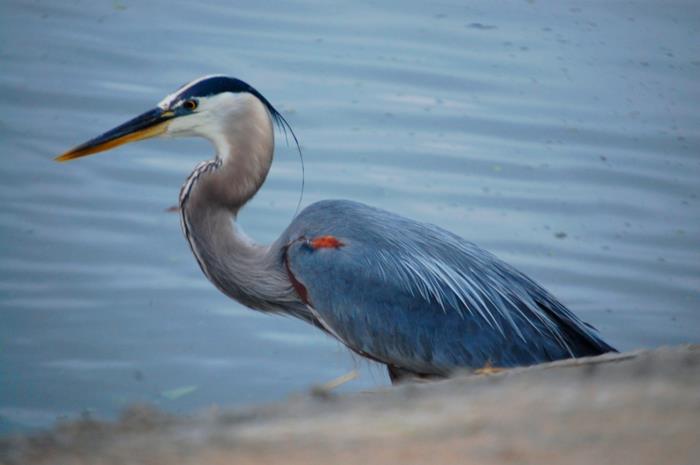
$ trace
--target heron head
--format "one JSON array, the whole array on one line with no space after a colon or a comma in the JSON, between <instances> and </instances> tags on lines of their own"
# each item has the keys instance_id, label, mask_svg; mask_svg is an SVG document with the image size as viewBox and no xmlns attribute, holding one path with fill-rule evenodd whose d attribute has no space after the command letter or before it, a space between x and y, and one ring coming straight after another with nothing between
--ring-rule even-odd
<instances>
[{"instance_id":1,"label":"heron head","mask_svg":"<svg viewBox=\"0 0 700 465\"><path fill-rule=\"evenodd\" d=\"M266 98L250 85L238 79L214 74L197 79L183 86L173 93L167 96L154 108L58 156L56 160L62 162L104 151L127 143L159 136L199 136L208 138L216 144L225 136L226 124L232 121L241 121L250 120L250 111L258 110L258 116L263 115L268 126L271 117L278 125L291 129L280 113L274 108Z\"/></svg>"}]
</instances>

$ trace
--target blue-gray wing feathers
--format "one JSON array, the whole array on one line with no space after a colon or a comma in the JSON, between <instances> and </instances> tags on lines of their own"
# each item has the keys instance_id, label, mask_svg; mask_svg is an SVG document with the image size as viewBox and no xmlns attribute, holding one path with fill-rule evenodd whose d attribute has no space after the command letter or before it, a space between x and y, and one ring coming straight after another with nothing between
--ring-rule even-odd
<instances>
[{"instance_id":1,"label":"blue-gray wing feathers","mask_svg":"<svg viewBox=\"0 0 700 465\"><path fill-rule=\"evenodd\" d=\"M310 306L328 330L353 350L387 364L421 374L445 374L458 367L507 366L525 365L575 356L591 355L614 350L599 338L593 328L583 322L532 280L486 251L454 234L432 225L413 221L391 213L354 202L333 200L313 204L300 213L281 239L287 242L286 259L290 271L305 288ZM342 247L316 249L308 244L311 238L331 235L342 242Z\"/></svg>"}]
</instances>

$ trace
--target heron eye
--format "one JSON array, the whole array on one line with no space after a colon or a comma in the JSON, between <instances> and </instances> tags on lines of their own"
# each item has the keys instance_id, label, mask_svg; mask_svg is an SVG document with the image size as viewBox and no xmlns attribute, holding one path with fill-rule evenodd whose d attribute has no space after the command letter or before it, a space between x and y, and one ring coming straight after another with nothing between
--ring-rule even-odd
<instances>
[{"instance_id":1,"label":"heron eye","mask_svg":"<svg viewBox=\"0 0 700 465\"><path fill-rule=\"evenodd\" d=\"M188 110L193 111L197 108L198 104L197 100L191 99L190 99L183 102L183 107Z\"/></svg>"}]
</instances>

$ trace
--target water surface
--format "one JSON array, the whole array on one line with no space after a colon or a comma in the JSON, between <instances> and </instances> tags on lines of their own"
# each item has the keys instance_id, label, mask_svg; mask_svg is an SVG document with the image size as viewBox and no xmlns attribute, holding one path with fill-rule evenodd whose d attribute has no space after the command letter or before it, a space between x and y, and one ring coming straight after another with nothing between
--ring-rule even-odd
<instances>
[{"instance_id":1,"label":"water surface","mask_svg":"<svg viewBox=\"0 0 700 465\"><path fill-rule=\"evenodd\" d=\"M148 141L61 166L51 161L55 155L143 111L183 83L202 74L225 73L249 81L281 110L301 139L306 163L306 204L325 198L350 198L443 226L485 247L534 277L621 350L696 341L700 332L700 218L697 199L700 192L700 12L694 2L441 2L352 3L108 1L5 1L0 8L0 134L3 142L0 186L0 433L47 427L58 419L89 415L112 418L126 405L144 401L175 412L279 400L357 368L362 376L341 389L360 390L388 383L384 370L352 356L336 342L298 321L251 312L220 294L203 278L180 232L177 215L164 211L177 202L178 188L194 165L212 153L204 141ZM301 171L295 151L280 140L270 180L240 218L248 234L262 242L272 241L291 219L298 199Z\"/></svg>"}]
</instances>

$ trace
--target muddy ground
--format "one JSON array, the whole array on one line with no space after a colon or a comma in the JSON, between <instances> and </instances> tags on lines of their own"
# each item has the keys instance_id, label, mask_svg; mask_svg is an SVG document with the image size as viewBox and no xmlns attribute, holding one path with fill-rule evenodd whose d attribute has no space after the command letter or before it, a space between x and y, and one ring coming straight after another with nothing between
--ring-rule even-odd
<instances>
[{"instance_id":1,"label":"muddy ground","mask_svg":"<svg viewBox=\"0 0 700 465\"><path fill-rule=\"evenodd\" d=\"M555 464L700 464L700 346L684 346L554 363L488 375L466 375L439 382L406 385L342 397L321 390L280 404L227 411L210 411L194 417L175 417L144 407L131 408L118 422L84 421L61 425L46 433L1 440L0 463L29 465L132 464L164 465L179 464L424 464Z\"/></svg>"}]
</instances>

